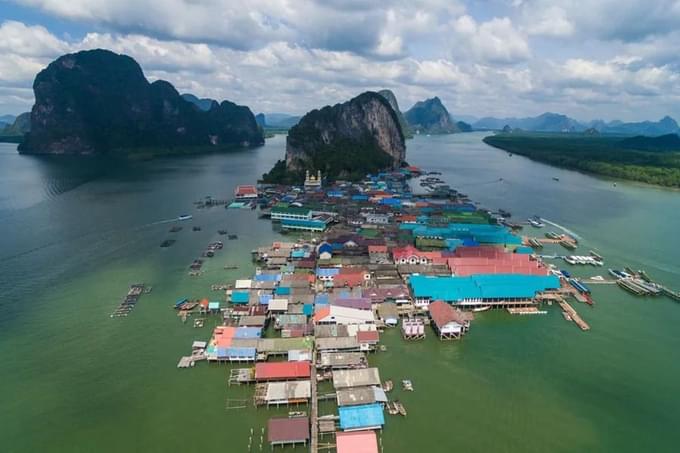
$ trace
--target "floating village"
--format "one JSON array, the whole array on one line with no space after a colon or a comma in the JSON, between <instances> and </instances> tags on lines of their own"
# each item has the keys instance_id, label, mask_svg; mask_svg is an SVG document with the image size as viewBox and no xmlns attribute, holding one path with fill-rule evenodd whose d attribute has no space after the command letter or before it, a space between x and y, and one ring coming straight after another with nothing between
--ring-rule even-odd
<instances>
[{"instance_id":1,"label":"floating village","mask_svg":"<svg viewBox=\"0 0 680 453\"><path fill-rule=\"evenodd\" d=\"M555 305L567 320L585 332L591 328L579 313L594 306L589 284L616 284L635 295L669 297L680 301L680 294L652 281L643 271L608 269L607 275L578 280L566 269L570 266L604 266L604 258L595 251L575 255L579 239L568 232L544 231L546 224L539 216L515 223L509 212L485 210L440 179L439 174L408 166L397 171L367 176L362 182L324 182L321 174L307 175L303 186L243 185L236 188L233 201L208 199L196 203L197 208L221 205L228 209L256 209L260 221L269 221L287 239L252 249L255 272L230 282L206 283L206 289L220 296L208 298L182 296L173 304L179 318L198 333L188 355L182 357L176 367L213 366L225 373L228 387L249 386L251 398L227 398L225 409L288 407L287 416L270 417L266 425L249 433L248 451L282 449L293 446L342 453L382 453L382 431L390 416L407 417L408 407L394 394L421 390L406 376L383 377L379 369L370 365L372 356L387 350L380 340L386 329L396 329L405 342L418 342L431 335L442 341L459 341L474 327L475 317L488 310L504 310L513 315L541 315ZM189 265L189 275L200 277L202 264L223 249L223 242L209 243L202 256ZM114 315L127 315L148 287L134 285ZM541 254L547 244L557 244L564 254ZM219 320L212 333L203 328L210 317ZM320 402L332 402L334 410L320 409ZM237 236L220 229L219 234L238 241ZM177 220L191 220L189 213Z\"/></svg>"}]
</instances>

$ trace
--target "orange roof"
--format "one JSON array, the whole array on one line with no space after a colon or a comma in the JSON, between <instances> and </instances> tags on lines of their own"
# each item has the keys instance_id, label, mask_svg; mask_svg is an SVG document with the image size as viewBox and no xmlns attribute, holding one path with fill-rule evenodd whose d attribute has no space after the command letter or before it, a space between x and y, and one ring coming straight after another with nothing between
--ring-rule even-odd
<instances>
[{"instance_id":1,"label":"orange roof","mask_svg":"<svg viewBox=\"0 0 680 453\"><path fill-rule=\"evenodd\" d=\"M387 250L387 246L383 245L369 245L368 248L368 252L371 253L386 253L388 249Z\"/></svg>"},{"instance_id":2,"label":"orange roof","mask_svg":"<svg viewBox=\"0 0 680 453\"><path fill-rule=\"evenodd\" d=\"M325 318L330 315L330 306L328 306L320 309L314 314L313 319L316 322L320 321L320 320Z\"/></svg>"},{"instance_id":3,"label":"orange roof","mask_svg":"<svg viewBox=\"0 0 680 453\"><path fill-rule=\"evenodd\" d=\"M209 300L206 298L205 298L200 301L200 305L203 307L208 307L209 303Z\"/></svg>"}]
</instances>

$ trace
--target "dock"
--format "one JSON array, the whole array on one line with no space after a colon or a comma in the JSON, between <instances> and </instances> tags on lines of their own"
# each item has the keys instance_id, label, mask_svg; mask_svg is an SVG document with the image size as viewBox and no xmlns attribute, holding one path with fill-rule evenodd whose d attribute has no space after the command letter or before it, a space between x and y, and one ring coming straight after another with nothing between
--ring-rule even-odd
<instances>
[{"instance_id":1,"label":"dock","mask_svg":"<svg viewBox=\"0 0 680 453\"><path fill-rule=\"evenodd\" d=\"M311 401L310 422L311 426L310 439L310 453L318 453L319 438L318 405L316 361L316 347L314 347L312 351L311 372Z\"/></svg>"},{"instance_id":2,"label":"dock","mask_svg":"<svg viewBox=\"0 0 680 453\"><path fill-rule=\"evenodd\" d=\"M145 283L138 283L130 286L128 291L126 295L123 300L110 316L111 318L118 317L125 317L133 310L142 294L150 293L150 286L147 291Z\"/></svg>"},{"instance_id":3,"label":"dock","mask_svg":"<svg viewBox=\"0 0 680 453\"><path fill-rule=\"evenodd\" d=\"M528 315L547 314L547 311L543 310L540 310L536 307L509 307L506 309L510 314L515 315Z\"/></svg>"},{"instance_id":4,"label":"dock","mask_svg":"<svg viewBox=\"0 0 680 453\"><path fill-rule=\"evenodd\" d=\"M583 320L573 307L561 298L558 302L563 311L581 330L586 331L590 330L590 326Z\"/></svg>"}]
</instances>

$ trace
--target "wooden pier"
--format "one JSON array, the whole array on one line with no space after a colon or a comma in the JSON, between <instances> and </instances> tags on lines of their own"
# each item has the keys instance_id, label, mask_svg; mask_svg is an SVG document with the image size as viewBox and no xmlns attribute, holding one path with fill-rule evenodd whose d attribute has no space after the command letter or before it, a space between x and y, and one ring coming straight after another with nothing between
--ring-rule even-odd
<instances>
[{"instance_id":1,"label":"wooden pier","mask_svg":"<svg viewBox=\"0 0 680 453\"><path fill-rule=\"evenodd\" d=\"M311 427L310 438L310 453L317 453L319 443L318 408L317 381L316 377L317 373L316 368L316 355L317 357L316 347L314 347L312 351L311 374L312 377L311 382L311 402L310 421Z\"/></svg>"},{"instance_id":2,"label":"wooden pier","mask_svg":"<svg viewBox=\"0 0 680 453\"><path fill-rule=\"evenodd\" d=\"M586 331L590 330L590 326L584 321L572 306L568 304L565 300L561 299L557 301L562 309L581 330Z\"/></svg>"}]
</instances>

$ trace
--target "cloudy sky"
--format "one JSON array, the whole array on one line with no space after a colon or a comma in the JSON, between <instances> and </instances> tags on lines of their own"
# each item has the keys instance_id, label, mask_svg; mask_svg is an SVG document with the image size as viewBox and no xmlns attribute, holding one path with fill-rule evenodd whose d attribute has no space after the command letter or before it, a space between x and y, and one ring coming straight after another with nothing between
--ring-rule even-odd
<instances>
[{"instance_id":1,"label":"cloudy sky","mask_svg":"<svg viewBox=\"0 0 680 453\"><path fill-rule=\"evenodd\" d=\"M391 88L395 93L403 111L420 99L439 95L453 115L531 116L547 111L566 113L578 119L657 119L667 114L680 118L680 0L592 0L587 2L564 0L129 0L0 0L0 114L28 111L33 101L31 86L36 73L58 55L83 49L106 48L135 57L149 79L168 79L180 91L249 105L253 111L303 113L311 108L343 101L367 89Z\"/></svg>"}]
</instances>

